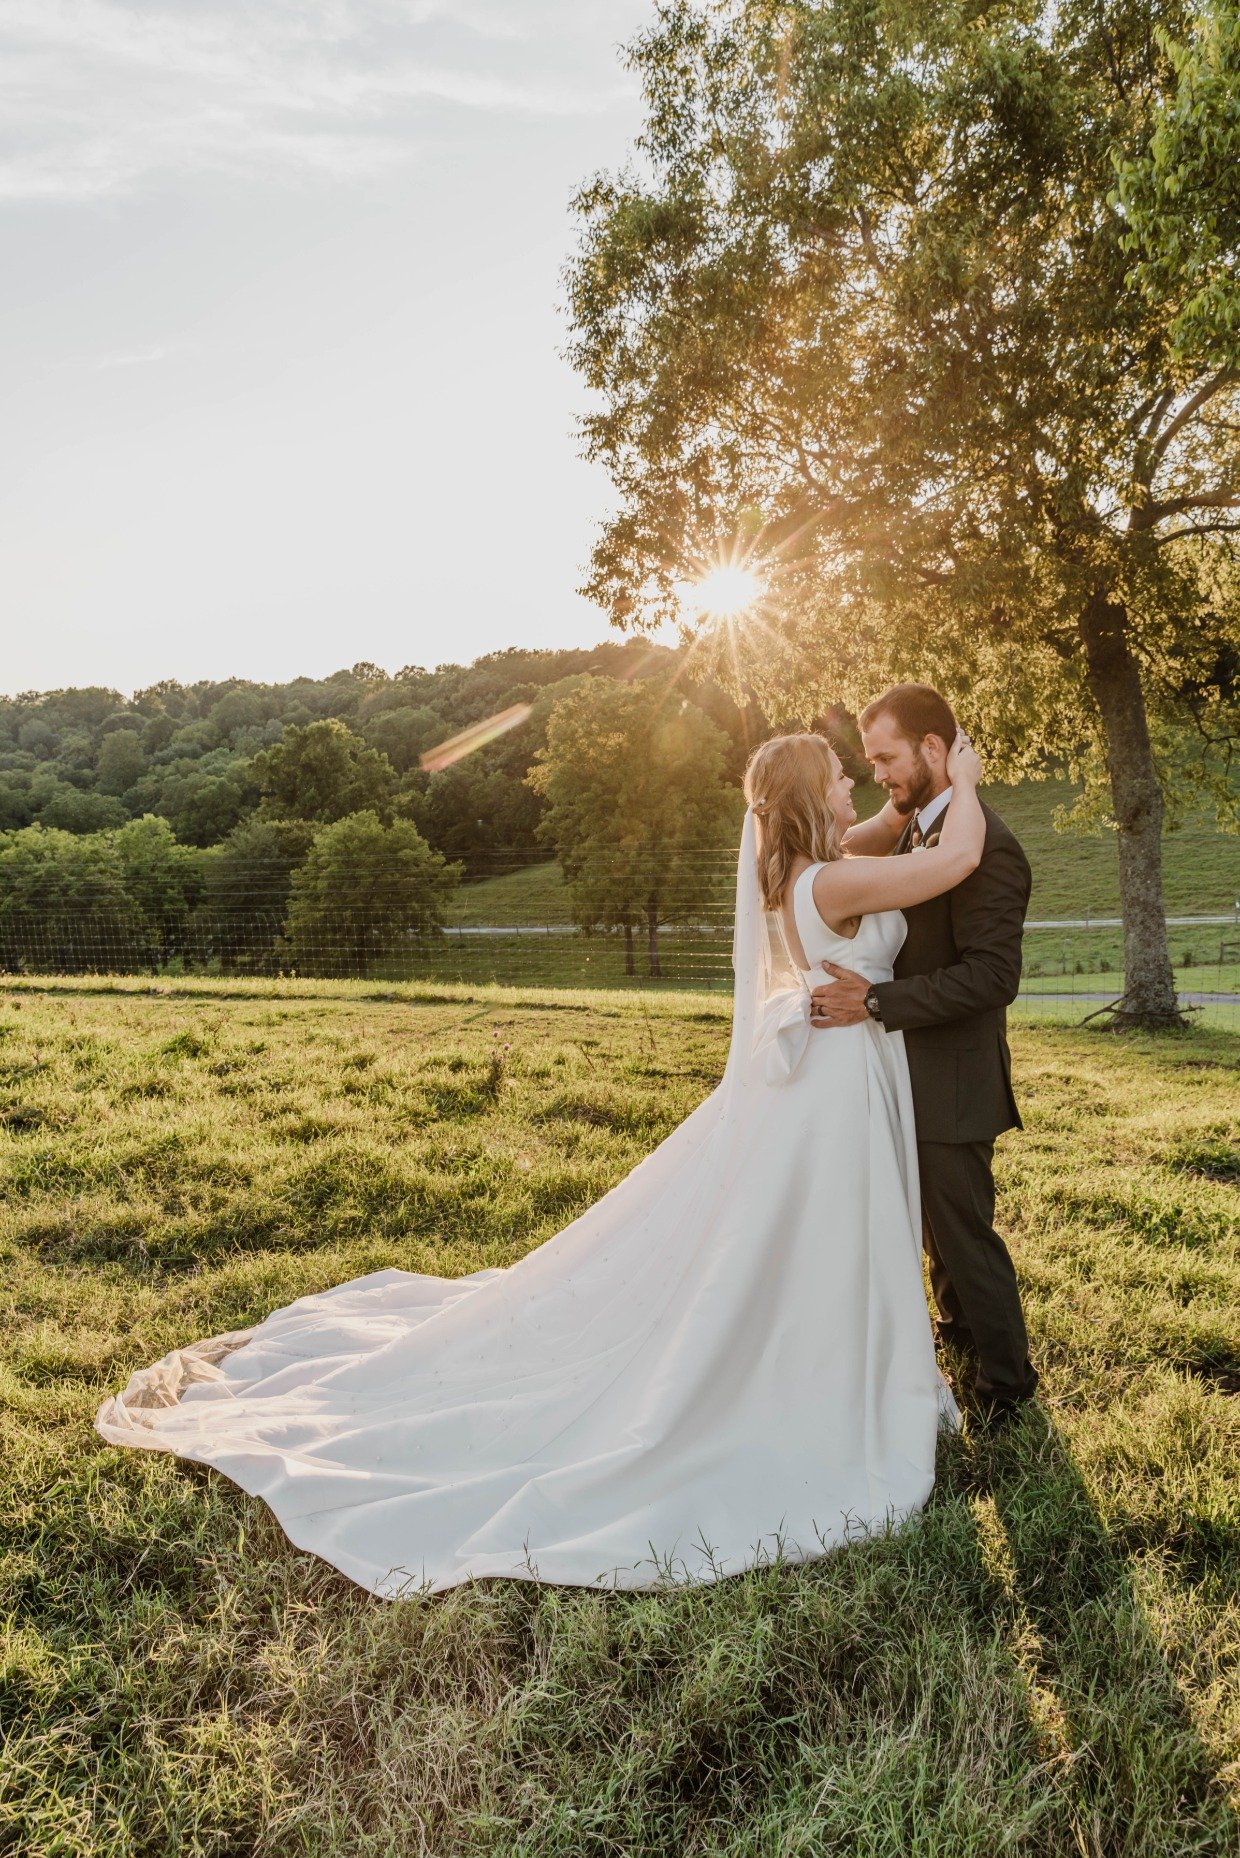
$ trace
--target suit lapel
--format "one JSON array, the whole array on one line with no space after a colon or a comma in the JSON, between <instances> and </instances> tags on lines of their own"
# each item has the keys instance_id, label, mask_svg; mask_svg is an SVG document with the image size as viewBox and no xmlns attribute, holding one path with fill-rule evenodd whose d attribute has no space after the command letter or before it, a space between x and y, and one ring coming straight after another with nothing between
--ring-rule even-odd
<instances>
[{"instance_id":1,"label":"suit lapel","mask_svg":"<svg viewBox=\"0 0 1240 1858\"><path fill-rule=\"evenodd\" d=\"M928 834L922 843L926 848L931 847L937 843L950 809L950 800L934 821ZM911 852L911 838L917 815L916 810L909 818L908 822L894 848L893 856Z\"/></svg>"},{"instance_id":2,"label":"suit lapel","mask_svg":"<svg viewBox=\"0 0 1240 1858\"><path fill-rule=\"evenodd\" d=\"M894 848L893 855L901 855L912 851L911 841L913 829L918 817L915 811L910 817L908 822ZM937 843L950 808L950 801L934 821L929 833L923 842L924 847L929 848Z\"/></svg>"}]
</instances>

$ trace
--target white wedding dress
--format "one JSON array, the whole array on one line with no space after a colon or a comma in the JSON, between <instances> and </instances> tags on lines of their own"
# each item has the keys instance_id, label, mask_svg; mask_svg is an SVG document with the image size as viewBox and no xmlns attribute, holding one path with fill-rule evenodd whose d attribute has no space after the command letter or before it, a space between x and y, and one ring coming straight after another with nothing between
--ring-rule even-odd
<instances>
[{"instance_id":1,"label":"white wedding dress","mask_svg":"<svg viewBox=\"0 0 1240 1858\"><path fill-rule=\"evenodd\" d=\"M872 1024L810 1033L808 969L775 986L766 918L758 905L752 817L747 817L738 873L735 1012L729 1061L721 1084L658 1148L584 1215L512 1266L448 1280L388 1268L295 1301L255 1327L181 1348L133 1377L95 1418L104 1439L208 1463L269 1505L289 1538L379 1596L442 1590L478 1576L635 1588L716 1579L782 1555L796 1562L919 1510L932 1490L939 1423L960 1424L955 1402L937 1369L920 1265L920 1213L912 1107L902 1038ZM875 980L888 979L906 928L898 910L865 917L852 942L830 932L812 904L812 866L795 885L794 917L807 961L839 960Z\"/></svg>"}]
</instances>

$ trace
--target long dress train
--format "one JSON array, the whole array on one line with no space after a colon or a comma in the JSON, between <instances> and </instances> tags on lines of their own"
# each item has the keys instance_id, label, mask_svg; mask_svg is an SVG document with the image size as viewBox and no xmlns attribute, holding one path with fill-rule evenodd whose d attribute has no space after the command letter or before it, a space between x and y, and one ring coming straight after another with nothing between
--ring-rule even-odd
<instances>
[{"instance_id":1,"label":"long dress train","mask_svg":"<svg viewBox=\"0 0 1240 1858\"><path fill-rule=\"evenodd\" d=\"M585 1214L511 1267L450 1280L388 1268L295 1301L252 1328L173 1350L100 1407L95 1426L106 1440L208 1463L269 1505L289 1538L384 1598L495 1576L628 1588L717 1579L776 1556L798 1561L921 1508L933 1487L937 1428L960 1418L936 1365L920 1267L920 1216L912 1107L902 1038L871 1024L810 1034L807 968L782 990L764 991L722 1083L656 1150ZM877 981L888 977L905 928L897 910L866 917L851 942L829 932L812 905L812 866L797 883L792 908L807 960L837 959Z\"/></svg>"}]
</instances>

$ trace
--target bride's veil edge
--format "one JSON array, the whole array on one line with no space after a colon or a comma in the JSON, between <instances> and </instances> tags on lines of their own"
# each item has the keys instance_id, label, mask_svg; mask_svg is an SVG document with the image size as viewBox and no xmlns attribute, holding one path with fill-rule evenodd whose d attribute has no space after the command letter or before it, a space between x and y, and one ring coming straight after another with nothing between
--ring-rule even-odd
<instances>
[{"instance_id":1,"label":"bride's veil edge","mask_svg":"<svg viewBox=\"0 0 1240 1858\"><path fill-rule=\"evenodd\" d=\"M746 808L737 863L732 961L734 973L733 1012L730 1046L723 1081L731 1086L744 1079L751 1068L761 1009L771 990L772 966L769 933L758 878L756 820L752 808Z\"/></svg>"}]
</instances>

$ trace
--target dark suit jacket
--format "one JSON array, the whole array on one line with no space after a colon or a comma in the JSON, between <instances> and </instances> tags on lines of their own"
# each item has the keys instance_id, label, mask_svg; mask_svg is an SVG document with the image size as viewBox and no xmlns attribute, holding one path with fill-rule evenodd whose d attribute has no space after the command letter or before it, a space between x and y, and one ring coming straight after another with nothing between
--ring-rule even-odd
<instances>
[{"instance_id":1,"label":"dark suit jacket","mask_svg":"<svg viewBox=\"0 0 1240 1858\"><path fill-rule=\"evenodd\" d=\"M982 859L976 870L952 890L906 910L907 937L894 965L895 979L876 988L884 1026L905 1032L918 1140L948 1143L990 1141L1006 1129L1023 1127L1013 1094L1005 1009L1019 991L1023 926L1031 888L1031 868L1018 840L997 814L983 804L986 830ZM907 853L911 824L894 854Z\"/></svg>"}]
</instances>

